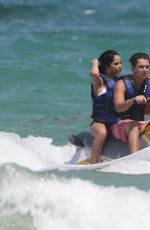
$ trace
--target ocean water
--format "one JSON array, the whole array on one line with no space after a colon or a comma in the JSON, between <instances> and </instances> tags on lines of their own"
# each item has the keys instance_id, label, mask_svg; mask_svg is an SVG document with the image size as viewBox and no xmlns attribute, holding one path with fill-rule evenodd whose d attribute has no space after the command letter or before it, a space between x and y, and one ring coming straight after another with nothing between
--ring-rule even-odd
<instances>
[{"instance_id":1,"label":"ocean water","mask_svg":"<svg viewBox=\"0 0 150 230\"><path fill-rule=\"evenodd\" d=\"M149 54L150 46L149 40L150 34L149 26L150 10L149 0L125 1L114 0L110 1L100 0L66 0L62 1L43 0L39 1L31 0L0 0L0 7L0 230L45 230L49 229L62 230L72 230L76 229L85 230L111 229L120 230L127 229L146 230L150 229L150 163L145 161L134 161L122 162L100 171L94 171L40 172L41 169L68 161L76 153L76 148L68 142L68 136L89 129L91 110L90 85L90 60L98 55L106 49L114 49L119 51L122 57L123 65L122 73L130 73L130 67L128 61L129 57L135 52L141 51Z\"/></svg>"}]
</instances>

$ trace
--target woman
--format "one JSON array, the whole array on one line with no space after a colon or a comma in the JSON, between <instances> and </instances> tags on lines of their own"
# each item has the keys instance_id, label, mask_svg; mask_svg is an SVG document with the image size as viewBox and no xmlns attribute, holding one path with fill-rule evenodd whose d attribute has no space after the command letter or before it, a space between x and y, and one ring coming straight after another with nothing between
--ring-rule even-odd
<instances>
[{"instance_id":1,"label":"woman","mask_svg":"<svg viewBox=\"0 0 150 230\"><path fill-rule=\"evenodd\" d=\"M93 120L90 126L91 127L91 131L94 138L94 140L92 146L91 159L91 163L97 163L99 159L99 153L100 155L105 141L108 135L108 129L111 124L118 121L118 118L114 108L113 99L112 100L113 94L114 86L117 79L117 73L118 75L121 71L121 60L120 56L118 52L113 50L108 50L101 54L99 58L97 59L92 60L91 65L92 63L91 70L91 76L92 80L91 87L91 93L93 104L93 111L91 116Z\"/></svg>"}]
</instances>

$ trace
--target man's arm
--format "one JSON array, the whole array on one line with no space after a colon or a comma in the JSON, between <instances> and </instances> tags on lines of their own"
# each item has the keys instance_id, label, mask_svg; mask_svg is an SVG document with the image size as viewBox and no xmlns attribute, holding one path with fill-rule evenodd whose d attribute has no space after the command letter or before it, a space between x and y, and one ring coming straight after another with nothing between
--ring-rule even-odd
<instances>
[{"instance_id":1,"label":"man's arm","mask_svg":"<svg viewBox=\"0 0 150 230\"><path fill-rule=\"evenodd\" d=\"M127 111L134 102L136 101L135 97L127 100L125 100L125 97L126 87L123 80L118 80L115 85L114 92L114 100L115 108L118 113Z\"/></svg>"},{"instance_id":2,"label":"man's arm","mask_svg":"<svg viewBox=\"0 0 150 230\"><path fill-rule=\"evenodd\" d=\"M146 104L145 113L145 115L150 115L150 101L149 98Z\"/></svg>"}]
</instances>

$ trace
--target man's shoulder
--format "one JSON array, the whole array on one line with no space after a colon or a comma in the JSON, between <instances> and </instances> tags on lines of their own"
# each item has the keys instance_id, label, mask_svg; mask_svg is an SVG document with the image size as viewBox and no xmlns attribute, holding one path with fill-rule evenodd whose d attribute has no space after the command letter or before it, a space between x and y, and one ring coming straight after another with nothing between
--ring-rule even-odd
<instances>
[{"instance_id":1,"label":"man's shoulder","mask_svg":"<svg viewBox=\"0 0 150 230\"><path fill-rule=\"evenodd\" d=\"M124 74L126 75L121 75L119 79L117 80L122 79L129 79L129 80L134 76L131 74Z\"/></svg>"},{"instance_id":2,"label":"man's shoulder","mask_svg":"<svg viewBox=\"0 0 150 230\"><path fill-rule=\"evenodd\" d=\"M127 80L130 81L132 80L132 75L130 74L126 75L122 75L117 78L117 82L120 81L118 82L123 82Z\"/></svg>"}]
</instances>

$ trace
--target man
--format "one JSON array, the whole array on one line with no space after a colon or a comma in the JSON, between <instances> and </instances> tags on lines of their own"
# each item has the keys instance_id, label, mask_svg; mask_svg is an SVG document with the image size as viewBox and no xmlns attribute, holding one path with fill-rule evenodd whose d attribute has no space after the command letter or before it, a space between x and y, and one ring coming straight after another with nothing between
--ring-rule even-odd
<instances>
[{"instance_id":1,"label":"man","mask_svg":"<svg viewBox=\"0 0 150 230\"><path fill-rule=\"evenodd\" d=\"M115 108L118 114L118 119L119 121L111 125L112 134L115 138L120 139L124 141L128 141L130 153L133 153L139 150L139 137L141 133L144 128L150 121L144 122L145 109L148 104L146 105L148 96L150 98L150 80L148 76L149 67L150 63L150 59L148 55L144 53L134 53L129 60L131 64L132 75L123 76L120 80L118 80L115 86L114 91L114 100Z\"/></svg>"}]
</instances>

